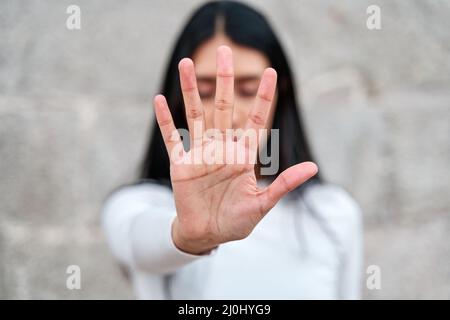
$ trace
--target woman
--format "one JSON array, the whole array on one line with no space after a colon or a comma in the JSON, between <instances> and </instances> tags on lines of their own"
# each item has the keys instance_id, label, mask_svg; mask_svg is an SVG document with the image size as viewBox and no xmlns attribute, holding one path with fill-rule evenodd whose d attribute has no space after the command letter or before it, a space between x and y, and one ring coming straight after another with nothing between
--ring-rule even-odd
<instances>
[{"instance_id":1,"label":"woman","mask_svg":"<svg viewBox=\"0 0 450 320\"><path fill-rule=\"evenodd\" d=\"M294 91L294 85L287 59L272 29L262 15L245 5L230 1L215 1L204 5L194 13L178 39L168 65L161 95L156 96L154 102L157 122L154 126L139 183L121 188L109 197L103 208L103 223L112 252L129 270L137 297L149 299L318 299L358 298L361 260L361 234L360 211L349 195L340 188L323 182L317 173L302 124ZM273 151L279 169L274 174L262 174L265 167L259 157L256 163L249 160L265 147ZM228 155L232 150L245 157L245 162L206 161L202 154L207 147L215 155ZM277 130L279 145L274 135L264 136L263 128ZM175 129L189 129L189 138L182 139ZM245 136L247 132L256 132L257 140ZM204 134L216 128L213 135ZM242 129L239 133L228 129Z\"/></svg>"}]
</instances>

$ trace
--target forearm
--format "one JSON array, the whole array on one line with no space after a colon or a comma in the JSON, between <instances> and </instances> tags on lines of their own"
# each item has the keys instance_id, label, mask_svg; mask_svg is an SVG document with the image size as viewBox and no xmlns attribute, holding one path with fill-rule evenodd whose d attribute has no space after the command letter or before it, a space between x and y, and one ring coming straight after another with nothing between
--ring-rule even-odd
<instances>
[{"instance_id":1,"label":"forearm","mask_svg":"<svg viewBox=\"0 0 450 320\"><path fill-rule=\"evenodd\" d=\"M153 273L158 273L165 274L173 272L187 264L196 260L202 257L201 255L193 254L187 252L177 247L172 236L173 224L176 215L166 214L141 213L135 217L131 225L130 234L130 239L134 264L140 269Z\"/></svg>"},{"instance_id":2,"label":"forearm","mask_svg":"<svg viewBox=\"0 0 450 320\"><path fill-rule=\"evenodd\" d=\"M134 187L117 193L110 197L103 207L102 216L102 225L112 252L115 257L124 264L130 267L145 270L150 273L165 274L173 272L179 268L201 257L180 249L175 245L172 236L172 225L176 215L171 193L163 188L154 186Z\"/></svg>"}]
</instances>

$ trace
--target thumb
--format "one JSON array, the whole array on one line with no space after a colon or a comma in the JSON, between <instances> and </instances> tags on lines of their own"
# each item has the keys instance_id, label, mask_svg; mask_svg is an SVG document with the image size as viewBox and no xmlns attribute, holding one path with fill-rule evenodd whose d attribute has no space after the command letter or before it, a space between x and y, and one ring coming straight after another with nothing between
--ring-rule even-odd
<instances>
[{"instance_id":1,"label":"thumb","mask_svg":"<svg viewBox=\"0 0 450 320\"><path fill-rule=\"evenodd\" d=\"M270 210L279 200L289 192L296 188L305 182L312 177L317 174L318 168L316 164L312 162L304 162L290 167L281 173L269 186L265 188L261 194L262 198L262 204L265 210L266 211Z\"/></svg>"}]
</instances>

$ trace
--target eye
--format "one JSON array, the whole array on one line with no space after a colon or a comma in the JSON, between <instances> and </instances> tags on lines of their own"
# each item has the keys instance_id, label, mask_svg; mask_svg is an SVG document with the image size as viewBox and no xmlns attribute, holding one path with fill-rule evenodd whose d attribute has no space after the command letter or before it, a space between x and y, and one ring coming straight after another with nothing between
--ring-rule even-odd
<instances>
[{"instance_id":1,"label":"eye","mask_svg":"<svg viewBox=\"0 0 450 320\"><path fill-rule=\"evenodd\" d=\"M214 98L215 94L214 90L199 90L199 94L201 99L203 100L212 99Z\"/></svg>"},{"instance_id":2,"label":"eye","mask_svg":"<svg viewBox=\"0 0 450 320\"><path fill-rule=\"evenodd\" d=\"M252 80L250 81L245 81L239 84L236 89L237 93L238 94L243 97L247 98L251 97L255 97L257 92L258 86L258 81Z\"/></svg>"},{"instance_id":3,"label":"eye","mask_svg":"<svg viewBox=\"0 0 450 320\"><path fill-rule=\"evenodd\" d=\"M199 81L198 84L198 89L200 97L200 98L205 100L208 99L213 99L215 95L215 83Z\"/></svg>"}]
</instances>

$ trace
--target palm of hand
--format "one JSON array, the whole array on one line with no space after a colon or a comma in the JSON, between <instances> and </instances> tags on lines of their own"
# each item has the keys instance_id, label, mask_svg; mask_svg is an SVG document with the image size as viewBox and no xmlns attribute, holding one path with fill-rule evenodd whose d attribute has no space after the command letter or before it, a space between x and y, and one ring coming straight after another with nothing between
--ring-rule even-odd
<instances>
[{"instance_id":1,"label":"palm of hand","mask_svg":"<svg viewBox=\"0 0 450 320\"><path fill-rule=\"evenodd\" d=\"M194 67L191 59L184 59L179 63L180 78L192 146L190 150L186 152L179 147L182 143L174 125L165 98L160 95L155 98L155 111L159 126L171 160L170 170L177 215L173 225L173 238L176 245L185 252L200 253L209 250L222 243L247 237L262 218L284 195L314 175L317 171L315 164L306 162L292 166L279 175L271 185L262 189L258 188L254 162L260 137L256 132L257 140L249 143L241 139L228 139L224 131L230 128L233 109L233 67L231 51L227 46L218 47L217 66L216 107L214 111L214 127L219 133L208 139L205 138L205 127L202 104L197 89ZM276 84L276 71L268 67L263 74L253 108L249 115L245 129L256 131L265 127L269 111L274 96ZM237 155L244 154L245 163L234 161L223 161L230 152ZM222 161L206 161L201 155L205 148L209 150ZM174 153L175 148L180 151Z\"/></svg>"}]
</instances>

